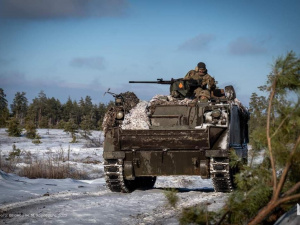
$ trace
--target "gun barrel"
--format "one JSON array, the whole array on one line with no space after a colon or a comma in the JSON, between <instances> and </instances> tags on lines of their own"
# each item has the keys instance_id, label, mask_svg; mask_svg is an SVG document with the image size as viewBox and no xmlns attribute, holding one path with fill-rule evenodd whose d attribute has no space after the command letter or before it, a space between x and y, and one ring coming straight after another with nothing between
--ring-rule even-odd
<instances>
[{"instance_id":1,"label":"gun barrel","mask_svg":"<svg viewBox=\"0 0 300 225\"><path fill-rule=\"evenodd\" d=\"M129 83L153 83L157 84L159 82L155 81L129 81Z\"/></svg>"}]
</instances>

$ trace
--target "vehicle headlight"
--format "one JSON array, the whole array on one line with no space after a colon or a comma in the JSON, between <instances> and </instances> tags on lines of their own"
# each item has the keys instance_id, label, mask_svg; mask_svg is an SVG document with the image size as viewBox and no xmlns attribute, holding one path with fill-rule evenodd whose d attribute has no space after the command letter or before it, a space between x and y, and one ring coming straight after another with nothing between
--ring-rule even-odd
<instances>
[{"instance_id":1,"label":"vehicle headlight","mask_svg":"<svg viewBox=\"0 0 300 225\"><path fill-rule=\"evenodd\" d=\"M218 109L214 109L216 110L213 110L211 114L213 118L219 118L221 115L221 111Z\"/></svg>"},{"instance_id":2,"label":"vehicle headlight","mask_svg":"<svg viewBox=\"0 0 300 225\"><path fill-rule=\"evenodd\" d=\"M116 118L120 120L121 119L123 119L124 115L125 114L121 111L119 111L116 116Z\"/></svg>"}]
</instances>

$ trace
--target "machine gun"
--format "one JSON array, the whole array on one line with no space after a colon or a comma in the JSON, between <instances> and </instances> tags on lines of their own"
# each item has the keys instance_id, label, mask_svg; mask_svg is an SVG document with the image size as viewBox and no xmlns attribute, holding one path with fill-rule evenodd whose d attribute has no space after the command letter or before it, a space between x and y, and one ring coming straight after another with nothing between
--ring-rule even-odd
<instances>
[{"instance_id":1,"label":"machine gun","mask_svg":"<svg viewBox=\"0 0 300 225\"><path fill-rule=\"evenodd\" d=\"M129 83L135 83L162 84L170 84L170 93L173 97L178 98L193 97L194 95L194 90L199 87L202 87L202 79L196 80L192 79L186 80L182 78L176 79L167 80L163 80L162 78L158 79L156 80L158 81L129 81Z\"/></svg>"},{"instance_id":2,"label":"machine gun","mask_svg":"<svg viewBox=\"0 0 300 225\"><path fill-rule=\"evenodd\" d=\"M173 79L173 78L170 80L168 80L166 81L161 78L158 78L157 81L129 81L129 83L146 83L161 84L172 84L177 81L179 80L183 80L181 79Z\"/></svg>"}]
</instances>

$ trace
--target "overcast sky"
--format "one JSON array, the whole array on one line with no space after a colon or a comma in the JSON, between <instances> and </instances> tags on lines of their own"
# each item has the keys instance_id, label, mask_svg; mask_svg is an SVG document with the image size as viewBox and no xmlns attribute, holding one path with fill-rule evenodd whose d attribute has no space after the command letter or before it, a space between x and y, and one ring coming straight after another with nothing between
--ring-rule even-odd
<instances>
[{"instance_id":1,"label":"overcast sky","mask_svg":"<svg viewBox=\"0 0 300 225\"><path fill-rule=\"evenodd\" d=\"M0 0L0 85L11 104L16 92L25 92L30 103L42 89L48 97L54 97L65 103L70 95L72 100L80 100L80 97L90 96L95 104L112 100L111 96L102 96L109 87L115 93L134 91L140 99L148 100L157 93L168 94L169 87L165 85L153 85L129 84L128 80L155 80L159 78L169 79L182 77L200 61L205 62L209 72L218 82L220 88L231 83L235 88L239 99L247 106L251 93L258 92L257 87L265 83L266 77L270 72L273 61L293 49L299 57L300 49L300 0L280 1L276 0L167 0L52 0Z\"/></svg>"}]
</instances>

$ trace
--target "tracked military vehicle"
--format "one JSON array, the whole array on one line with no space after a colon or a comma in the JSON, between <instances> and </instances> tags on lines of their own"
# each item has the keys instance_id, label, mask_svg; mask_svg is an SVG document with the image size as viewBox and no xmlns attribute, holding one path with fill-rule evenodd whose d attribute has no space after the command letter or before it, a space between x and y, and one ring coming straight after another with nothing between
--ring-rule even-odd
<instances>
[{"instance_id":1,"label":"tracked military vehicle","mask_svg":"<svg viewBox=\"0 0 300 225\"><path fill-rule=\"evenodd\" d=\"M236 98L234 88L229 86L211 91L211 97L209 101L203 102L193 97L193 90L198 86L198 81L181 79L166 81L159 79L155 81L130 81L130 83L147 83L170 84L170 96L157 96L143 106L144 117L130 118L131 112L138 107L139 101L134 93L114 94L115 100L115 106L110 109L105 116L104 125L105 139L103 156L105 160L104 166L106 182L109 189L114 192L130 192L138 188L153 188L157 176L193 175L206 179L212 178L215 191L220 192L231 192L234 188L234 175L238 170L230 166L230 155L233 151L245 164L247 160L248 126L249 113ZM148 124L142 127L127 127L128 123L135 123L137 119Z\"/></svg>"}]
</instances>

